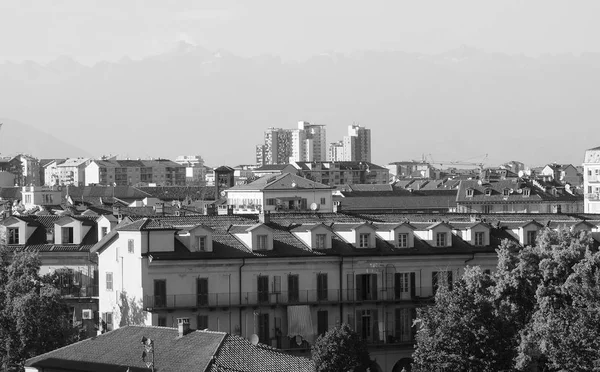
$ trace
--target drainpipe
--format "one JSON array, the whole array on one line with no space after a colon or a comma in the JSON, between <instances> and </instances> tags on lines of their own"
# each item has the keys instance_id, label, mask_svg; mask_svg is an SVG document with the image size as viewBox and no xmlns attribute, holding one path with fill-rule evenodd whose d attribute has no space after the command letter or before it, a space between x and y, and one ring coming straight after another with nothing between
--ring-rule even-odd
<instances>
[{"instance_id":1,"label":"drainpipe","mask_svg":"<svg viewBox=\"0 0 600 372\"><path fill-rule=\"evenodd\" d=\"M242 263L239 268L238 274L239 278L239 317L240 337L242 334L242 284L242 269L245 265L245 258L242 258Z\"/></svg>"},{"instance_id":2,"label":"drainpipe","mask_svg":"<svg viewBox=\"0 0 600 372\"><path fill-rule=\"evenodd\" d=\"M340 298L339 296L340 304L340 310L339 308L340 314L340 326L343 322L343 257L340 253L339 272L339 278Z\"/></svg>"}]
</instances>

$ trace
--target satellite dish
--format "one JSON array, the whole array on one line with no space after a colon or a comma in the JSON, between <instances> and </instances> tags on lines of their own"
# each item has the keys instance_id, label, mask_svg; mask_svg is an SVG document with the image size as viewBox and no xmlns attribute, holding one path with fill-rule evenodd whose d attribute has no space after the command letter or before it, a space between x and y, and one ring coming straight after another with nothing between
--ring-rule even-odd
<instances>
[{"instance_id":1,"label":"satellite dish","mask_svg":"<svg viewBox=\"0 0 600 372\"><path fill-rule=\"evenodd\" d=\"M310 204L310 208L312 211L316 211L318 208L318 204L317 204L313 202L313 203Z\"/></svg>"},{"instance_id":2,"label":"satellite dish","mask_svg":"<svg viewBox=\"0 0 600 372\"><path fill-rule=\"evenodd\" d=\"M226 194L226 193L224 190L220 192L221 197L222 196L225 196Z\"/></svg>"},{"instance_id":3,"label":"satellite dish","mask_svg":"<svg viewBox=\"0 0 600 372\"><path fill-rule=\"evenodd\" d=\"M298 334L295 338L295 340L297 344L298 345L300 346L301 345L303 341L301 336L299 335Z\"/></svg>"},{"instance_id":4,"label":"satellite dish","mask_svg":"<svg viewBox=\"0 0 600 372\"><path fill-rule=\"evenodd\" d=\"M257 334L252 334L250 338L250 341L252 345L257 345L259 341L259 338Z\"/></svg>"}]
</instances>

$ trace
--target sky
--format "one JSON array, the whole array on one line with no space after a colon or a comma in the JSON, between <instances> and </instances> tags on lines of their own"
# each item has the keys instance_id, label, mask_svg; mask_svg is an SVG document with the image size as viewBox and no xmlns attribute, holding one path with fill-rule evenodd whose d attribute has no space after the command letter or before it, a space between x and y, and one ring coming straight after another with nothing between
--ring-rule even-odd
<instances>
[{"instance_id":1,"label":"sky","mask_svg":"<svg viewBox=\"0 0 600 372\"><path fill-rule=\"evenodd\" d=\"M126 56L136 59L165 51L174 41L183 40L212 49L224 49L241 56L276 55L286 60L302 60L319 53L370 50L394 50L435 53L465 45L482 48L488 51L529 54L599 52L600 44L594 39L600 32L600 24L596 19L600 9L600 2L593 0L560 1L552 0L508 0L496 1L464 0L380 1L333 0L323 1L314 0L294 1L268 0L239 1L225 0L214 1L198 0L99 0L0 0L0 60L46 62L62 55L69 55L86 64L93 64L102 60L116 61Z\"/></svg>"},{"instance_id":2,"label":"sky","mask_svg":"<svg viewBox=\"0 0 600 372\"><path fill-rule=\"evenodd\" d=\"M118 62L124 58L140 59L170 51L178 40L213 50L224 50L243 57L266 55L277 56L287 62L304 61L323 53L349 53L365 51L399 51L431 54L440 53L465 45L491 52L535 56L550 54L600 52L596 35L600 35L600 0L559 1L555 0L425 0L415 1L393 0L320 0L287 1L277 0L145 0L0 0L0 62L29 60L46 63L66 55L90 66L102 61ZM404 135L398 123L407 126L415 136L423 134L418 125L470 125L475 128L488 119L485 103L506 99L513 106L489 105L498 108L495 114L515 127L565 125L581 134L591 130L600 114L593 103L585 101L588 91L567 83L576 71L568 71L554 80L560 89L553 87L541 94L553 95L566 94L565 99L554 97L546 102L568 102L563 106L540 109L535 105L545 99L519 94L519 86L504 83L504 90L517 89L509 98L495 94L496 81L482 82L488 76L471 74L481 79L465 84L450 71L445 76L466 95L456 98L437 85L437 76L418 76L404 94L404 104L416 104L424 109L407 110L398 105L397 90L383 82L380 87L368 85L371 75L346 85L362 88L361 83L372 89L389 89L391 94L378 101L353 102L353 95L322 87L325 93L314 91L316 103L302 105L302 98L288 92L291 103L275 108L268 106L243 107L244 97L239 98L240 107L230 111L227 94L218 91L210 113L195 102L181 104L182 112L157 115L151 106L141 106L134 117L124 117L117 112L100 112L95 119L109 131L117 130L133 138L145 120L159 128L167 120L173 120L179 128L197 128L199 122L215 123L220 128L248 139L251 145L235 143L238 147L245 146L242 154L220 154L207 161L211 164L251 163L255 144L262 142L262 133L268 126L293 127L298 119L328 125L328 141L340 140L348 124L358 122L373 130L375 161L399 160L395 156L421 157L421 151L432 154L446 144L445 153L434 154L435 158L458 160L468 159L488 152L471 144L461 131L431 130L432 138L410 153L398 155L397 145L389 139ZM83 124L90 116L69 109L68 83L62 86L66 92L53 92L49 85L44 93L24 82L18 96L12 88L0 89L0 115L52 132L59 131L66 141L78 140ZM527 150L507 148L504 153L489 156L510 161L514 149L536 161L561 160L553 150L563 135L547 132L540 142L534 128L525 128L535 145ZM466 100L475 98L478 88L486 88L488 93L480 102L481 116L473 118ZM585 143L578 135L579 142L564 150L574 159L579 159L584 146L596 146L589 137ZM344 107L328 107L327 93L348 98ZM592 92L596 84L584 68L578 81L587 80L584 88ZM113 145L109 152L119 151L126 146L103 137L96 142ZM126 156L158 156L147 149L132 149ZM278 98L263 90L255 101L261 103ZM530 87L542 86L547 74L535 81L525 74ZM430 110L431 95L437 93L439 104L448 106ZM92 110L97 108L85 93L80 95L76 96ZM510 141L514 131L506 131L498 141ZM39 107L31 107L31 93L38 97ZM392 67L391 71L398 74L396 82L407 77ZM16 104L3 110L2 104L11 102L9 95ZM135 125L122 125L126 120L140 122ZM234 114L245 109L253 115ZM145 141L159 141L148 134ZM522 91L528 82L518 81ZM61 93L66 97L66 103L57 98ZM576 89L581 94L573 95L569 89ZM372 115L379 112L379 123ZM272 86L288 88L284 83ZM569 120L579 121L575 127Z\"/></svg>"}]
</instances>

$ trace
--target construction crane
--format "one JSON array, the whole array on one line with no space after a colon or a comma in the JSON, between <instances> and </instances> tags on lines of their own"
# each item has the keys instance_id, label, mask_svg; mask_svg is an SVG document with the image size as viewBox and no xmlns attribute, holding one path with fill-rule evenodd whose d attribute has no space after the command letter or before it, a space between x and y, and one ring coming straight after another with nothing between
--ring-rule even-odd
<instances>
[{"instance_id":1,"label":"construction crane","mask_svg":"<svg viewBox=\"0 0 600 372\"><path fill-rule=\"evenodd\" d=\"M435 161L430 153L426 156L424 153L423 158L423 162L431 164L435 164L439 165L443 167L444 165L451 166L461 165L464 166L477 166L480 170L484 170L485 161L487 160L488 154L484 154L481 162L454 161L445 161L441 160ZM479 157L474 157L473 159Z\"/></svg>"}]
</instances>

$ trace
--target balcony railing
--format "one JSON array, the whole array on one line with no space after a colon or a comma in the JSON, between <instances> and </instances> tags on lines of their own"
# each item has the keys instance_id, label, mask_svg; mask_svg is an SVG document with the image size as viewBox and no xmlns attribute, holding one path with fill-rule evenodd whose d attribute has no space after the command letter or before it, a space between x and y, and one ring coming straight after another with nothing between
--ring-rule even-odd
<instances>
[{"instance_id":1,"label":"balcony railing","mask_svg":"<svg viewBox=\"0 0 600 372\"><path fill-rule=\"evenodd\" d=\"M81 298L98 297L98 286L77 286L74 285L70 286L64 286L60 288L60 293L62 297L69 298Z\"/></svg>"},{"instance_id":2,"label":"balcony railing","mask_svg":"<svg viewBox=\"0 0 600 372\"><path fill-rule=\"evenodd\" d=\"M378 290L375 294L358 291L354 289L346 289L341 291L337 289L317 290L302 290L290 292L285 291L277 292L243 292L240 300L240 292L227 293L181 294L161 296L151 295L144 296L144 308L157 310L166 309L184 309L208 307L256 306L297 305L311 304L354 303L390 302L416 301L433 297L433 287L416 287L414 293L389 289Z\"/></svg>"},{"instance_id":3,"label":"balcony railing","mask_svg":"<svg viewBox=\"0 0 600 372\"><path fill-rule=\"evenodd\" d=\"M600 200L600 193L586 193L585 195L585 199L593 201L597 201Z\"/></svg>"}]
</instances>

